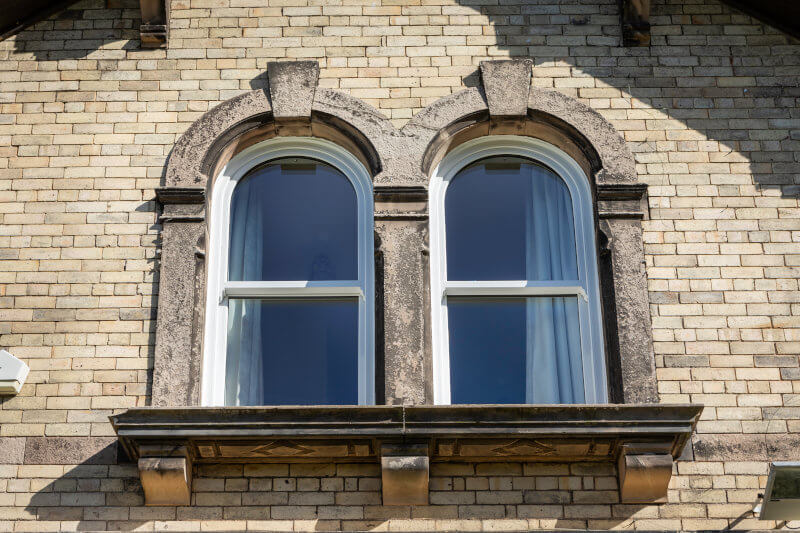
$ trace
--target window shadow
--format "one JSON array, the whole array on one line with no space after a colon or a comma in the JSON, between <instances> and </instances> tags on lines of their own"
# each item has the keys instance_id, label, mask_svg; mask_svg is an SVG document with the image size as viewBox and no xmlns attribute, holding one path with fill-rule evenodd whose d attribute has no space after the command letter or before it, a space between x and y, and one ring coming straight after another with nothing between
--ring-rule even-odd
<instances>
[{"instance_id":1,"label":"window shadow","mask_svg":"<svg viewBox=\"0 0 800 533\"><path fill-rule=\"evenodd\" d=\"M559 529L607 529L632 527L632 517L647 506L618 504L613 464L518 464L514 463L433 465L429 506L382 506L378 465L343 465L344 471L329 463L292 465L279 464L259 465L226 464L194 466L192 503L188 506L146 507L137 467L114 442L73 466L66 466L63 476L46 478L55 463L67 464L58 452L38 456L26 449L25 472L16 481L31 481L27 494L16 485L17 501L26 500L24 511L15 520L43 522L67 522L76 531L191 530L224 526L225 531L241 531L249 528L292 531L292 527L320 531L407 530L409 522L420 531L462 530L468 522L486 521L489 526L504 530ZM587 490L597 490L592 497Z\"/></svg>"},{"instance_id":2,"label":"window shadow","mask_svg":"<svg viewBox=\"0 0 800 533\"><path fill-rule=\"evenodd\" d=\"M15 35L13 53L25 56L32 56L37 61L45 61L98 59L98 70L116 70L115 60L126 60L127 50L140 50L139 29L141 22L138 1L123 0L118 2L112 2L118 7L107 7L103 4L81 8L80 4L71 6L28 28Z\"/></svg>"}]
</instances>

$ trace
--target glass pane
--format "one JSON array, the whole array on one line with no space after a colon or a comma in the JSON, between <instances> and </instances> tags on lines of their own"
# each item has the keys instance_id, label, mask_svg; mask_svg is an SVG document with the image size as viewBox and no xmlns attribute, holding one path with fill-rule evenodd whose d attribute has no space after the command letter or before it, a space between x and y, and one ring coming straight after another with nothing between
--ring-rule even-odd
<instances>
[{"instance_id":1,"label":"glass pane","mask_svg":"<svg viewBox=\"0 0 800 533\"><path fill-rule=\"evenodd\" d=\"M570 194L564 181L548 169L527 159L514 157L493 157L473 163L459 172L448 186L445 201L447 264L447 276L449 280L564 280L577 279L576 251L572 208Z\"/></svg>"},{"instance_id":2,"label":"glass pane","mask_svg":"<svg viewBox=\"0 0 800 533\"><path fill-rule=\"evenodd\" d=\"M341 405L358 404L358 299L303 300L284 300L232 299L229 304L228 341L226 371L226 405Z\"/></svg>"},{"instance_id":3,"label":"glass pane","mask_svg":"<svg viewBox=\"0 0 800 533\"><path fill-rule=\"evenodd\" d=\"M229 263L229 281L339 280L358 280L357 213L356 193L350 181L334 167L314 160L294 158L275 161L254 170L237 185L232 197Z\"/></svg>"},{"instance_id":4,"label":"glass pane","mask_svg":"<svg viewBox=\"0 0 800 533\"><path fill-rule=\"evenodd\" d=\"M775 475L770 500L795 499L800 499L800 467L794 466L790 467L775 468Z\"/></svg>"},{"instance_id":5,"label":"glass pane","mask_svg":"<svg viewBox=\"0 0 800 533\"><path fill-rule=\"evenodd\" d=\"M584 394L577 297L449 297L448 304L451 404L580 403L584 401Z\"/></svg>"}]
</instances>

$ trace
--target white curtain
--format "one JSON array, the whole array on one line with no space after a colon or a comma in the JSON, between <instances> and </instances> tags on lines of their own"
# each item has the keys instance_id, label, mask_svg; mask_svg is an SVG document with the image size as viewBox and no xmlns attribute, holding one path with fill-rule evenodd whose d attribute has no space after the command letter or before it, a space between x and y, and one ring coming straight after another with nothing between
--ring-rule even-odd
<instances>
[{"instance_id":1,"label":"white curtain","mask_svg":"<svg viewBox=\"0 0 800 533\"><path fill-rule=\"evenodd\" d=\"M263 401L263 381L261 323L261 301L254 299L230 299L228 313L228 339L225 384L225 405L260 405ZM262 208L260 204L261 191L257 180L250 180L241 184L235 193L231 208L231 226L228 275L230 280L261 280L263 254L263 225Z\"/></svg>"},{"instance_id":2,"label":"white curtain","mask_svg":"<svg viewBox=\"0 0 800 533\"><path fill-rule=\"evenodd\" d=\"M583 375L580 344L580 333L577 297L531 297L527 304L527 345L526 349L527 383L526 402L531 403L551 404L556 403L579 403L584 401ZM526 207L526 276L529 281L564 280L577 280L576 249L571 199L566 185L550 172L536 165L524 165L530 172L530 190Z\"/></svg>"}]
</instances>

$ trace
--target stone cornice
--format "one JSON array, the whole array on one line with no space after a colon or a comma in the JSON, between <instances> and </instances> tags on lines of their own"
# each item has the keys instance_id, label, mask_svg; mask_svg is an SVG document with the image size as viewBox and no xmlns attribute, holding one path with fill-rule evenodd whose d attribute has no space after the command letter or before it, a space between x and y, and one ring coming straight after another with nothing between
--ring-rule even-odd
<instances>
[{"instance_id":1,"label":"stone cornice","mask_svg":"<svg viewBox=\"0 0 800 533\"><path fill-rule=\"evenodd\" d=\"M427 493L427 469L430 462L463 461L501 461L618 462L625 480L622 494L634 494L637 501L656 501L664 496L673 460L680 455L696 424L703 407L699 405L632 405L474 406L413 406L134 408L109 418L128 456L140 462L140 469L149 476L159 463L151 459L179 456L186 471L173 479L188 479L191 463L251 462L379 462L390 469L400 463L418 465L413 485ZM657 487L646 495L630 490L652 474L649 463L659 470ZM399 496L386 486L394 502L422 500L420 492ZM176 501L185 501L186 487L179 483L175 488ZM654 455L659 457L656 461L638 459ZM392 450L392 460L386 460L387 448ZM386 471L383 479L393 479L393 473ZM164 498L159 486L159 502Z\"/></svg>"}]
</instances>

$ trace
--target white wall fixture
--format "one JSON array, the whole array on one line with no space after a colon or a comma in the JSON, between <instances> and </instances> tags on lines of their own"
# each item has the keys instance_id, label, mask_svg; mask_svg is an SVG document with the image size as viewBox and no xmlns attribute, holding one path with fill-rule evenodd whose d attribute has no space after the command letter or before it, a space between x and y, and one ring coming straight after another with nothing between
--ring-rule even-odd
<instances>
[{"instance_id":1,"label":"white wall fixture","mask_svg":"<svg viewBox=\"0 0 800 533\"><path fill-rule=\"evenodd\" d=\"M0 395L13 395L18 394L28 375L30 369L26 364L5 350L0 350Z\"/></svg>"},{"instance_id":2,"label":"white wall fixture","mask_svg":"<svg viewBox=\"0 0 800 533\"><path fill-rule=\"evenodd\" d=\"M800 462L772 462L770 466L769 475L758 519L765 520L772 520L787 521L800 520Z\"/></svg>"}]
</instances>

